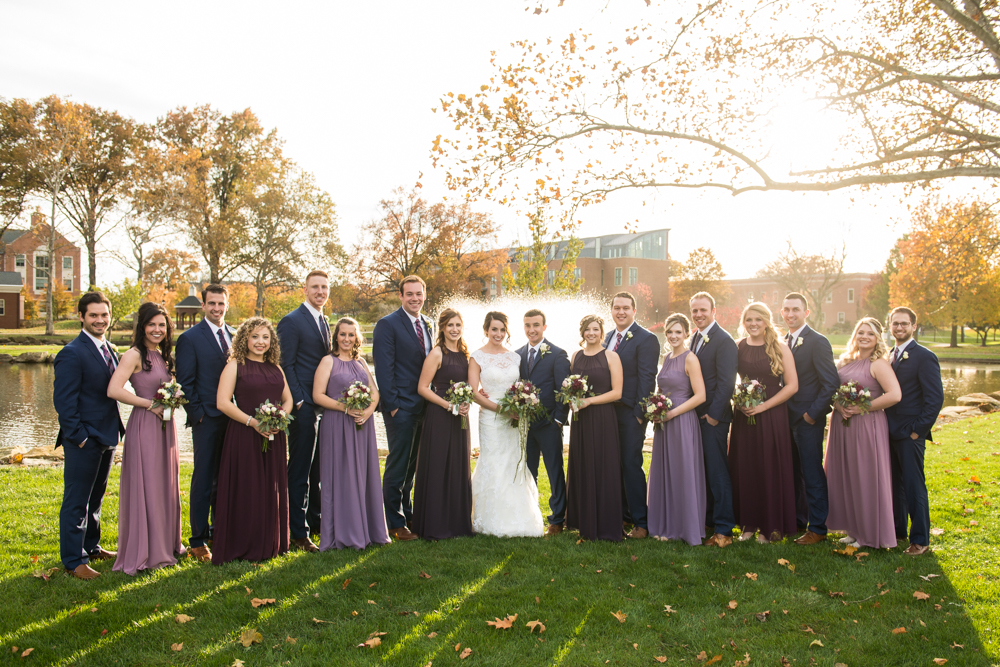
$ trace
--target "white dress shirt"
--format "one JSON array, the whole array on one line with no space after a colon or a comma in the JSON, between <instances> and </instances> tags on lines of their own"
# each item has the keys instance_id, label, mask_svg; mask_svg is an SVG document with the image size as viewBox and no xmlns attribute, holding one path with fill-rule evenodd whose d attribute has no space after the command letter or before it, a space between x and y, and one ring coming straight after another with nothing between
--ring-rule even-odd
<instances>
[{"instance_id":1,"label":"white dress shirt","mask_svg":"<svg viewBox=\"0 0 1000 667\"><path fill-rule=\"evenodd\" d=\"M220 347L220 351L222 348L221 343L219 343L218 332L222 331L230 350L232 347L232 338L225 326L219 327L206 318L205 321L212 331L213 338Z\"/></svg>"},{"instance_id":2,"label":"white dress shirt","mask_svg":"<svg viewBox=\"0 0 1000 667\"><path fill-rule=\"evenodd\" d=\"M790 349L794 349L797 340L800 334L804 329L808 325L804 324L794 331L790 331L788 335L792 337L787 341Z\"/></svg>"},{"instance_id":3,"label":"white dress shirt","mask_svg":"<svg viewBox=\"0 0 1000 667\"><path fill-rule=\"evenodd\" d=\"M104 353L105 347L108 343L107 339L103 337L102 338L98 338L89 333L86 329L81 329L97 348L100 354L102 359L104 359ZM117 369L117 360L114 354L112 354L112 363Z\"/></svg>"}]
</instances>

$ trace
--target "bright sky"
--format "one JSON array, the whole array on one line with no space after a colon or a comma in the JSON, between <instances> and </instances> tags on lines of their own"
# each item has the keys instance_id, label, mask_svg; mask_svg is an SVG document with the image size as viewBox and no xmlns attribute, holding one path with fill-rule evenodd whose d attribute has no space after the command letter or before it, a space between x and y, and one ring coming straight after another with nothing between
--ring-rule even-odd
<instances>
[{"instance_id":1,"label":"bright sky","mask_svg":"<svg viewBox=\"0 0 1000 667\"><path fill-rule=\"evenodd\" d=\"M600 11L563 8L538 17L523 11L527 0L492 3L446 1L316 2L105 2L1 0L0 10L5 28L0 45L0 96L36 99L54 93L151 122L174 106L209 104L226 113L250 107L267 127L275 127L286 142L286 151L330 193L338 207L342 243L352 245L358 224L375 216L378 202L397 186L411 186L423 171L424 194L432 201L449 194L441 185L442 173L430 167L429 148L434 137L445 130L442 115L430 112L444 93L476 90L491 75L490 50L503 52L514 39L562 38L570 29L599 27L603 20ZM713 249L730 278L749 277L792 241L801 252L825 252L846 242L850 272L880 269L893 242L902 233L906 210L897 200L901 190L880 197L855 191L832 194L745 194L735 198L720 193L672 191L615 197L584 212L580 236L618 232L638 217L637 230L670 227L670 251L680 260L692 249L705 244ZM488 208L503 225L505 243L526 235L525 222L510 209ZM795 144L819 132L808 120L789 113Z\"/></svg>"}]
</instances>

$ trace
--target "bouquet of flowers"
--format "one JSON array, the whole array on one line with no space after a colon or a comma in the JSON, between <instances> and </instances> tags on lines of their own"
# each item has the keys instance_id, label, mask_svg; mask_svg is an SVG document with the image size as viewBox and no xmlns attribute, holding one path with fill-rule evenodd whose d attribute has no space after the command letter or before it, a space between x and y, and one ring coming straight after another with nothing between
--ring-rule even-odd
<instances>
[{"instance_id":1,"label":"bouquet of flowers","mask_svg":"<svg viewBox=\"0 0 1000 667\"><path fill-rule=\"evenodd\" d=\"M736 386L733 397L734 407L740 407L751 408L761 404L766 400L766 389L765 385L753 379L744 379ZM749 425L755 425L755 419L752 415L747 417Z\"/></svg>"},{"instance_id":2,"label":"bouquet of flowers","mask_svg":"<svg viewBox=\"0 0 1000 667\"><path fill-rule=\"evenodd\" d=\"M588 376L583 376L574 374L566 377L562 384L560 389L555 393L555 397L558 401L568 404L573 414L572 421L578 421L578 413L582 399L595 395L588 382Z\"/></svg>"},{"instance_id":3,"label":"bouquet of flowers","mask_svg":"<svg viewBox=\"0 0 1000 667\"><path fill-rule=\"evenodd\" d=\"M173 410L180 406L188 403L180 384L175 380L172 379L161 383L156 392L156 397L153 401L151 407L163 406L164 410L161 419L161 429L165 430L167 422L171 420Z\"/></svg>"},{"instance_id":4,"label":"bouquet of flowers","mask_svg":"<svg viewBox=\"0 0 1000 667\"><path fill-rule=\"evenodd\" d=\"M344 390L339 400L346 405L348 409L356 409L365 410L371 405L372 399L371 390L367 385L360 381L355 381ZM356 430L362 430L364 424L355 423Z\"/></svg>"},{"instance_id":5,"label":"bouquet of flowers","mask_svg":"<svg viewBox=\"0 0 1000 667\"><path fill-rule=\"evenodd\" d=\"M268 398L258 408L254 416L263 430L282 430L288 437L288 426L294 417L288 414L278 405L272 404ZM274 439L273 434L268 436L263 437L262 451L267 453L269 441Z\"/></svg>"},{"instance_id":6,"label":"bouquet of flowers","mask_svg":"<svg viewBox=\"0 0 1000 667\"><path fill-rule=\"evenodd\" d=\"M870 411L871 407L871 391L853 379L846 383L839 386L833 397L833 403L842 407L857 407L863 415ZM845 426L850 426L850 417L842 418L841 423Z\"/></svg>"},{"instance_id":7,"label":"bouquet of flowers","mask_svg":"<svg viewBox=\"0 0 1000 667\"><path fill-rule=\"evenodd\" d=\"M642 407L646 418L654 422L654 431L659 431L662 427L661 421L673 406L671 399L667 396L663 394L655 392L640 401Z\"/></svg>"},{"instance_id":8,"label":"bouquet of flowers","mask_svg":"<svg viewBox=\"0 0 1000 667\"><path fill-rule=\"evenodd\" d=\"M470 404L474 402L474 391L468 383L464 382L457 382L452 384L446 393L444 398L451 404L451 414L458 415L462 405ZM461 415L461 425L463 430L468 429L468 420L466 415Z\"/></svg>"},{"instance_id":9,"label":"bouquet of flowers","mask_svg":"<svg viewBox=\"0 0 1000 667\"><path fill-rule=\"evenodd\" d=\"M517 466L520 468L521 461L526 459L526 445L529 425L532 421L548 414L547 413L539 398L540 391L528 380L518 380L507 389L503 396L497 402L497 414L512 414L510 425L519 431L519 442L521 455ZM517 473L517 467L515 473L515 480Z\"/></svg>"}]
</instances>

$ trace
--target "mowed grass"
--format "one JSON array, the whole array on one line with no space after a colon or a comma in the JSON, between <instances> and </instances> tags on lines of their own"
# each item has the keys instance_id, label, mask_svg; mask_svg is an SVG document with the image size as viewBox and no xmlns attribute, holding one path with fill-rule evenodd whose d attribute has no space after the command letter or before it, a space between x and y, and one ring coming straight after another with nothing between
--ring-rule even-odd
<instances>
[{"instance_id":1,"label":"mowed grass","mask_svg":"<svg viewBox=\"0 0 1000 667\"><path fill-rule=\"evenodd\" d=\"M618 543L579 543L575 532L548 539L465 538L439 542L397 543L360 552L292 553L262 564L235 563L220 567L190 562L131 578L111 571L110 561L96 565L103 574L96 582L80 582L56 570L48 582L31 573L59 567L57 532L62 473L61 469L0 469L0 610L0 664L163 665L422 665L596 665L708 664L780 665L783 657L793 665L932 665L935 658L948 659L948 665L989 665L1000 661L1000 614L997 610L1000 553L995 527L1000 445L1000 416L987 415L940 428L926 454L932 523L945 532L932 538L933 555L910 559L899 549L855 557L833 553L834 543L800 548L789 540L776 544L738 543L724 550L647 540ZM105 547L116 543L118 470L116 466L104 508ZM259 631L261 641L246 648L237 640L246 629ZM510 629L495 629L486 622L517 615ZM376 632L384 633L377 648L355 648ZM189 484L190 466L181 466L182 489ZM273 598L275 603L253 608L253 598ZM524 625L537 619L546 627L543 634ZM543 474L540 481L543 506L549 490ZM194 618L182 625L174 620L180 613Z\"/></svg>"}]
</instances>

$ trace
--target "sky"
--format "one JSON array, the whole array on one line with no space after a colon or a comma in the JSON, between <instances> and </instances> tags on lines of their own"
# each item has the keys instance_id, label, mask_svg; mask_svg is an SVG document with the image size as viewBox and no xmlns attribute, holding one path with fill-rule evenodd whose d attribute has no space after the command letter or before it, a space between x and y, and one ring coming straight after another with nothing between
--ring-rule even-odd
<instances>
[{"instance_id":1,"label":"sky","mask_svg":"<svg viewBox=\"0 0 1000 667\"><path fill-rule=\"evenodd\" d=\"M537 16L525 11L523 0L489 3L434 0L421 3L386 0L377 3L216 1L155 3L143 2L0 0L5 32L0 44L0 97L37 99L52 93L119 112L149 123L174 107L208 104L226 113L250 107L268 128L276 128L286 143L286 153L314 175L336 203L342 244L351 247L359 225L377 215L378 202L398 186L409 188L419 179L430 202L455 196L444 187L442 170L431 167L430 146L435 136L447 130L442 114L431 112L445 92L474 91L491 76L491 51L499 51L501 60L512 40L560 38L573 28L599 27L605 19L599 7L567 8ZM737 197L713 192L673 191L616 196L583 212L579 236L623 232L628 222L638 231L669 228L670 255L679 260L697 246L711 247L730 278L750 277L791 242L801 253L827 253L845 244L848 271L878 271L894 241L905 231L906 209L901 190L869 195L855 190L830 194L748 193ZM526 220L512 209L484 206L502 225L502 241L526 240ZM111 262L100 264L100 271L117 271Z\"/></svg>"}]
</instances>

